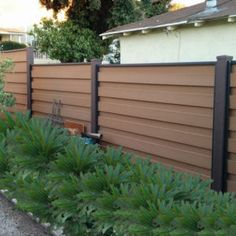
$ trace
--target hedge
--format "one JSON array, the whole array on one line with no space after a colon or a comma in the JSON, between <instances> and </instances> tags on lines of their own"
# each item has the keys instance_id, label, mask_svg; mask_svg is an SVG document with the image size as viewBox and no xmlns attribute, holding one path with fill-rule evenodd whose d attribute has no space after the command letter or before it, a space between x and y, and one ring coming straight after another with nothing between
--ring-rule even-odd
<instances>
[{"instance_id":1,"label":"hedge","mask_svg":"<svg viewBox=\"0 0 236 236\"><path fill-rule=\"evenodd\" d=\"M9 50L20 49L28 47L25 45L26 44L16 42L14 41L2 41L4 42L0 42L1 51L2 50L6 51Z\"/></svg>"}]
</instances>

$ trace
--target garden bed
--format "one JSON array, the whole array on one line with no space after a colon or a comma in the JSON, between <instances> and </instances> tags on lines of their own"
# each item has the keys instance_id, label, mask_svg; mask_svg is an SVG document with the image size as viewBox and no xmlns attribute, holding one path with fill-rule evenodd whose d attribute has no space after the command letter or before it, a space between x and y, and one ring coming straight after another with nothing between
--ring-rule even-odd
<instances>
[{"instance_id":1,"label":"garden bed","mask_svg":"<svg viewBox=\"0 0 236 236\"><path fill-rule=\"evenodd\" d=\"M80 138L76 136L70 136L65 129L53 127L49 122L41 119L33 118L17 113L14 119L8 112L5 120L0 120L0 188L8 190L7 194L8 198L17 198L17 207L27 212L31 212L35 217L39 217L41 223L49 222L52 227L62 227L65 235L73 236L77 235L106 236L133 236L140 235L181 236L236 235L236 200L232 194L219 194L209 189L209 182L183 173L177 173L160 165L145 161L124 152L120 149L108 148L104 151L96 145L88 145Z\"/></svg>"}]
</instances>

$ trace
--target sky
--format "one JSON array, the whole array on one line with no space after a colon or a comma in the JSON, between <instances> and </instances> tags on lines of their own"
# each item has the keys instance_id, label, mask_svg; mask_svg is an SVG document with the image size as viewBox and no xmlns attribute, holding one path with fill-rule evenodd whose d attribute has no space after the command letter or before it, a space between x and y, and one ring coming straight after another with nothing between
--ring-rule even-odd
<instances>
[{"instance_id":1,"label":"sky","mask_svg":"<svg viewBox=\"0 0 236 236\"><path fill-rule=\"evenodd\" d=\"M2 27L19 28L26 29L35 23L38 23L42 17L46 16L50 16L51 14L41 7L39 3L39 0L0 0L0 28ZM187 6L195 4L203 1L205 0L173 0L174 3L182 3Z\"/></svg>"},{"instance_id":2,"label":"sky","mask_svg":"<svg viewBox=\"0 0 236 236\"><path fill-rule=\"evenodd\" d=\"M49 14L46 10L41 7L40 8L39 0L0 0L0 28L2 27L6 27L17 28L21 27L23 28L31 25L35 23L38 23L43 16L48 16Z\"/></svg>"}]
</instances>

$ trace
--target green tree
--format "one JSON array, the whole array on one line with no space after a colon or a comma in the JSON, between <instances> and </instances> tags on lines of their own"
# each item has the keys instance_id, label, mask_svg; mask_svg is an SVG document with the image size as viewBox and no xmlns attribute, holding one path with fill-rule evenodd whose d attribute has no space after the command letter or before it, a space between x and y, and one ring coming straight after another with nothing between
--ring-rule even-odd
<instances>
[{"instance_id":1,"label":"green tree","mask_svg":"<svg viewBox=\"0 0 236 236\"><path fill-rule=\"evenodd\" d=\"M171 1L169 0L141 0L140 5L141 8L144 13L144 17L147 18L164 13L166 12L171 5L170 4Z\"/></svg>"},{"instance_id":2,"label":"green tree","mask_svg":"<svg viewBox=\"0 0 236 236\"><path fill-rule=\"evenodd\" d=\"M109 27L113 27L126 24L129 23L134 22L141 19L142 17L141 9L139 5L138 6L136 1L118 0L119 1L114 1L111 11L111 15L108 20L107 20L109 24L108 25Z\"/></svg>"},{"instance_id":3,"label":"green tree","mask_svg":"<svg viewBox=\"0 0 236 236\"><path fill-rule=\"evenodd\" d=\"M31 33L36 40L36 49L44 53L47 53L51 59L57 59L63 62L80 62L85 60L90 60L93 58L99 58L103 49L102 42L100 38L91 30L87 28L81 28L76 24L71 21L60 22L51 20L43 19L39 25L35 25Z\"/></svg>"},{"instance_id":4,"label":"green tree","mask_svg":"<svg viewBox=\"0 0 236 236\"><path fill-rule=\"evenodd\" d=\"M40 0L40 3L44 6L49 10L53 10L55 17L63 9L66 13L67 18L78 23L80 27L88 28L94 31L99 34L107 30L112 27L129 23L159 14L160 14L168 10L169 4L171 0L162 0L158 1L152 0L140 0L142 1L134 0L59 0Z\"/></svg>"},{"instance_id":5,"label":"green tree","mask_svg":"<svg viewBox=\"0 0 236 236\"><path fill-rule=\"evenodd\" d=\"M49 10L53 10L55 19L60 11L65 11L67 18L65 22L61 23L51 20L49 21L43 20L39 26L35 26L32 32L37 42L37 46L40 51L48 54L51 59L58 59L64 62L69 62L82 61L85 59L89 60L94 57L100 58L106 52L111 41L107 40L102 42L99 36L102 33L113 27L130 23L167 11L169 6L170 0L162 0L160 1L148 0L78 0L39 0L41 4Z\"/></svg>"}]
</instances>

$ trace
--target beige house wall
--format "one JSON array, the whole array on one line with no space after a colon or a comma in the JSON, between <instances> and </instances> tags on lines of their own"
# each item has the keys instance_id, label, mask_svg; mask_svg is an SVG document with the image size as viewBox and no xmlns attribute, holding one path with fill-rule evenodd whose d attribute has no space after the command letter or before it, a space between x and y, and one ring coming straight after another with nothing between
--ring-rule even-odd
<instances>
[{"instance_id":1,"label":"beige house wall","mask_svg":"<svg viewBox=\"0 0 236 236\"><path fill-rule=\"evenodd\" d=\"M236 23L228 23L226 19L224 22L207 23L200 27L194 27L193 24L186 27L178 28L173 31L168 31L163 29L159 29L146 34L137 33L124 37L120 37L121 49L121 63L150 63L173 62L209 61L216 61L216 56L223 55L230 55L236 57Z\"/></svg>"},{"instance_id":2,"label":"beige house wall","mask_svg":"<svg viewBox=\"0 0 236 236\"><path fill-rule=\"evenodd\" d=\"M0 41L12 41L20 43L26 43L26 41L27 35L25 34L26 35L20 34L1 34L0 32Z\"/></svg>"}]
</instances>

